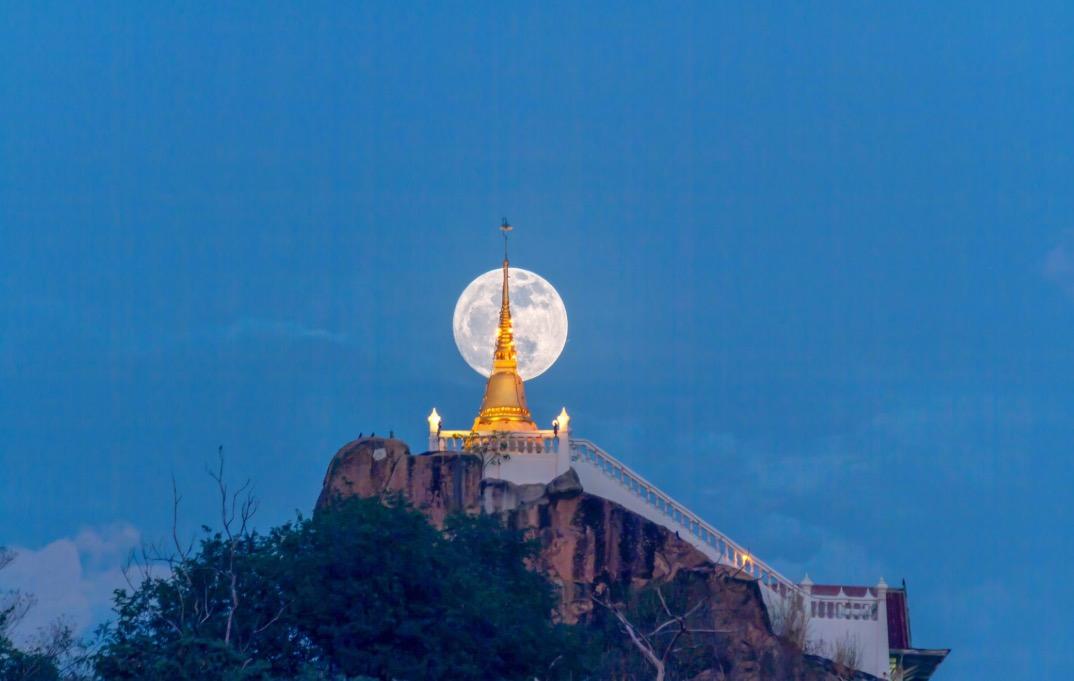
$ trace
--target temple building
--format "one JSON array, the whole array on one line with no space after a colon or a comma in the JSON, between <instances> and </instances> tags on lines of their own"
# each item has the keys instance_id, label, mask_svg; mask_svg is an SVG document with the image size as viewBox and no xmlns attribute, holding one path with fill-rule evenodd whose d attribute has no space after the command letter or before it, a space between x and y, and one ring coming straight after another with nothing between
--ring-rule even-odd
<instances>
[{"instance_id":1,"label":"temple building","mask_svg":"<svg viewBox=\"0 0 1074 681\"><path fill-rule=\"evenodd\" d=\"M854 646L858 670L889 681L923 681L930 678L950 650L914 648L911 643L908 599L905 585L890 588L881 577L874 585L862 586L814 584L807 574L800 582L791 581L590 440L575 436L566 407L554 418L549 429L539 429L527 405L524 382L520 374L511 313L506 233L511 228L505 223L505 247L501 301L491 370L477 414L470 429L444 429L441 416L434 408L428 418L430 452L461 450L481 457L484 477L509 481L516 484L547 483L573 468L586 492L614 502L680 535L717 564L727 565L757 580L770 615L794 607L802 609L807 622L806 649L824 657L834 657L841 647Z\"/></svg>"}]
</instances>

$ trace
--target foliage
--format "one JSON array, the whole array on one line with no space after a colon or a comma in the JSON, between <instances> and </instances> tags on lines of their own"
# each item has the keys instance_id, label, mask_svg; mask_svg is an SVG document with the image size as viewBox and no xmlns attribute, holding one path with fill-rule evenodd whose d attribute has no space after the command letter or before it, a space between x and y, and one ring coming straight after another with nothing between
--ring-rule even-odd
<instances>
[{"instance_id":1,"label":"foliage","mask_svg":"<svg viewBox=\"0 0 1074 681\"><path fill-rule=\"evenodd\" d=\"M79 645L68 626L59 622L38 632L33 641L23 649L16 647L10 636L13 630L34 605L34 600L31 596L15 591L0 592L0 681L55 681L80 678L83 671ZM12 563L15 558L15 553L0 546L0 571Z\"/></svg>"},{"instance_id":2,"label":"foliage","mask_svg":"<svg viewBox=\"0 0 1074 681\"><path fill-rule=\"evenodd\" d=\"M861 665L863 654L862 646L860 642L857 638L848 634L835 642L831 659L838 664L852 670L858 669Z\"/></svg>"},{"instance_id":3,"label":"foliage","mask_svg":"<svg viewBox=\"0 0 1074 681\"><path fill-rule=\"evenodd\" d=\"M15 647L7 637L0 637L0 679L7 681L58 681L61 677L56 662L41 652L37 651L24 652Z\"/></svg>"},{"instance_id":4,"label":"foliage","mask_svg":"<svg viewBox=\"0 0 1074 681\"><path fill-rule=\"evenodd\" d=\"M798 651L806 651L808 635L808 618L805 607L805 600L800 596L796 595L790 598L778 599L775 605L770 611L773 631L777 636Z\"/></svg>"},{"instance_id":5,"label":"foliage","mask_svg":"<svg viewBox=\"0 0 1074 681\"><path fill-rule=\"evenodd\" d=\"M115 594L117 621L102 630L94 667L102 679L255 679L356 677L422 679L497 679L550 678L568 666L559 661L576 649L568 628L551 623L556 594L545 579L525 567L535 548L491 518L452 517L441 532L400 498L346 500L308 519L300 518L261 535L247 530L206 534L196 551L180 552L163 575L146 570L134 588Z\"/></svg>"}]
</instances>

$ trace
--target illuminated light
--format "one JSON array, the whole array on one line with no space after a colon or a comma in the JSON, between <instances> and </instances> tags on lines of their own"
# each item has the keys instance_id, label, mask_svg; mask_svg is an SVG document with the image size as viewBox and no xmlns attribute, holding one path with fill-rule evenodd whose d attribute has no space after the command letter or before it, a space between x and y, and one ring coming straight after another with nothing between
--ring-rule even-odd
<instances>
[{"instance_id":1,"label":"illuminated light","mask_svg":"<svg viewBox=\"0 0 1074 681\"><path fill-rule=\"evenodd\" d=\"M440 424L442 420L434 406L432 411L428 417L429 428L430 432L438 432Z\"/></svg>"},{"instance_id":2,"label":"illuminated light","mask_svg":"<svg viewBox=\"0 0 1074 681\"><path fill-rule=\"evenodd\" d=\"M566 411L565 407L562 407L560 414L556 418L556 422L557 422L561 430L569 430L570 417Z\"/></svg>"}]
</instances>

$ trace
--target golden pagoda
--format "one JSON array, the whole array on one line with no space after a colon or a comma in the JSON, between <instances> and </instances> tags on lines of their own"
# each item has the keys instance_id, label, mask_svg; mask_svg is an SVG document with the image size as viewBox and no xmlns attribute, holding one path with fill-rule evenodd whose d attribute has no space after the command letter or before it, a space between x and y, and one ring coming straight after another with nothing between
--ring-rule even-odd
<instances>
[{"instance_id":1,"label":"golden pagoda","mask_svg":"<svg viewBox=\"0 0 1074 681\"><path fill-rule=\"evenodd\" d=\"M501 229L504 234L504 250L502 296L496 345L493 355L492 372L488 379L482 404L472 430L476 432L515 431L536 431L537 427L527 407L523 381L518 372L518 365L512 326L509 293L509 263L507 249L507 236L512 227L504 219Z\"/></svg>"},{"instance_id":2,"label":"golden pagoda","mask_svg":"<svg viewBox=\"0 0 1074 681\"><path fill-rule=\"evenodd\" d=\"M492 366L480 408L471 428L466 430L444 429L440 415L434 407L428 416L429 452L459 452L480 456L482 477L505 480L520 484L545 484L571 469L570 417L564 408L548 430L538 428L527 405L523 381L518 369L518 362L511 314L509 280L510 270L507 247L507 240L511 227L505 219L501 227L504 237L504 251L500 313L492 359Z\"/></svg>"}]
</instances>

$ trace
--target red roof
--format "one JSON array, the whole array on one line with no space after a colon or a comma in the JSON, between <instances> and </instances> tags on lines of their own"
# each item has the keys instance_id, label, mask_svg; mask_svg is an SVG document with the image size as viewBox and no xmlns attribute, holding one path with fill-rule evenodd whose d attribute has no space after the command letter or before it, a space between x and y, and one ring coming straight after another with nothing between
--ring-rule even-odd
<instances>
[{"instance_id":1,"label":"red roof","mask_svg":"<svg viewBox=\"0 0 1074 681\"><path fill-rule=\"evenodd\" d=\"M892 589L887 592L886 605L888 624L889 649L911 649L910 629L908 605L905 589Z\"/></svg>"}]
</instances>

